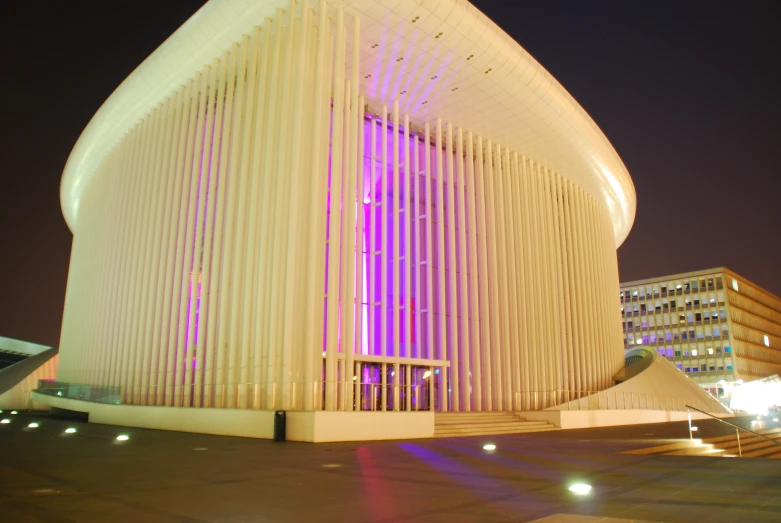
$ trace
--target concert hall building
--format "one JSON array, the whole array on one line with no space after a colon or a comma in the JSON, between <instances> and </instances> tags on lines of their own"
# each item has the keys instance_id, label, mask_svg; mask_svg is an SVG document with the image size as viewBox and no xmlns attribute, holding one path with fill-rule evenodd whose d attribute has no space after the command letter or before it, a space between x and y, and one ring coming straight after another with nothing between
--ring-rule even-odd
<instances>
[{"instance_id":1,"label":"concert hall building","mask_svg":"<svg viewBox=\"0 0 781 523\"><path fill-rule=\"evenodd\" d=\"M61 182L61 210L74 236L60 345L58 380L80 389L82 397L107 398L121 406L170 407L188 431L186 417L204 411L288 411L289 432L299 413L374 411L374 419L394 413L541 410L611 386L624 361L616 249L630 232L637 204L633 183L616 150L579 104L530 54L471 4L462 0L210 0L135 70L104 103L83 132L69 157Z\"/></svg>"}]
</instances>

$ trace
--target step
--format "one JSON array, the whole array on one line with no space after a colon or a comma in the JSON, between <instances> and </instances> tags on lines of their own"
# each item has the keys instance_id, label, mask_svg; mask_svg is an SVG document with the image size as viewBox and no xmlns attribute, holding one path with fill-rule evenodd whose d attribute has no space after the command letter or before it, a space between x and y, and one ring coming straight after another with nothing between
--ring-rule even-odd
<instances>
[{"instance_id":1,"label":"step","mask_svg":"<svg viewBox=\"0 0 781 523\"><path fill-rule=\"evenodd\" d=\"M479 421L468 423L461 423L457 422L449 423L435 423L435 427L442 427L475 426L533 426L546 425L549 423L542 421L524 421L510 420L508 421Z\"/></svg>"},{"instance_id":2,"label":"step","mask_svg":"<svg viewBox=\"0 0 781 523\"><path fill-rule=\"evenodd\" d=\"M437 421L459 421L482 420L494 420L521 419L520 417L510 413L505 413L473 414L468 413L448 414L445 413L441 414L435 414L433 418Z\"/></svg>"},{"instance_id":3,"label":"step","mask_svg":"<svg viewBox=\"0 0 781 523\"><path fill-rule=\"evenodd\" d=\"M642 455L659 454L664 454L668 452L673 452L694 447L699 447L702 445L702 441L698 439L691 440L687 439L681 439L660 445L636 449L622 452L622 454Z\"/></svg>"},{"instance_id":4,"label":"step","mask_svg":"<svg viewBox=\"0 0 781 523\"><path fill-rule=\"evenodd\" d=\"M550 426L531 429L498 429L472 430L464 429L458 430L436 431L435 429L434 437L455 437L482 436L508 434L519 434L550 431L561 430L553 425Z\"/></svg>"},{"instance_id":5,"label":"step","mask_svg":"<svg viewBox=\"0 0 781 523\"><path fill-rule=\"evenodd\" d=\"M666 453L663 455L674 456L696 456L719 457L726 453L724 449L714 448L712 445L704 444L699 446L695 446L680 450Z\"/></svg>"},{"instance_id":6,"label":"step","mask_svg":"<svg viewBox=\"0 0 781 523\"><path fill-rule=\"evenodd\" d=\"M740 447L744 450L750 450L756 448L761 448L767 446L777 446L781 448L779 445L760 437L754 436L750 437L740 437ZM704 440L705 443L710 443L717 444L718 447L728 449L737 450L738 446L738 440L733 436L730 440L715 442L708 440Z\"/></svg>"},{"instance_id":7,"label":"step","mask_svg":"<svg viewBox=\"0 0 781 523\"><path fill-rule=\"evenodd\" d=\"M511 423L509 424L467 424L439 426L435 426L435 432L443 432L460 430L469 431L490 431L509 430L520 431L544 428L553 425L544 424L528 425L524 425L516 423Z\"/></svg>"},{"instance_id":8,"label":"step","mask_svg":"<svg viewBox=\"0 0 781 523\"><path fill-rule=\"evenodd\" d=\"M768 444L768 445L762 448L758 449L742 449L742 457L781 457L781 446Z\"/></svg>"}]
</instances>

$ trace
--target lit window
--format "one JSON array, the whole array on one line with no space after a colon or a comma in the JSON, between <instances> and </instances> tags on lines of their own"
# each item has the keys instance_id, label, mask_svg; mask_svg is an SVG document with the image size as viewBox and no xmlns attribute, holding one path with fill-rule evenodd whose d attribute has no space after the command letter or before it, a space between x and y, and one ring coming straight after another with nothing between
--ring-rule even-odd
<instances>
[{"instance_id":1,"label":"lit window","mask_svg":"<svg viewBox=\"0 0 781 523\"><path fill-rule=\"evenodd\" d=\"M739 288L737 280L733 279L732 280L732 287L734 291L739 291Z\"/></svg>"},{"instance_id":2,"label":"lit window","mask_svg":"<svg viewBox=\"0 0 781 523\"><path fill-rule=\"evenodd\" d=\"M724 352L727 353L731 353L731 347L729 346L725 346L724 348Z\"/></svg>"},{"instance_id":3,"label":"lit window","mask_svg":"<svg viewBox=\"0 0 781 523\"><path fill-rule=\"evenodd\" d=\"M709 355L713 355L714 353L714 352L713 348L709 348L708 347L707 352Z\"/></svg>"},{"instance_id":4,"label":"lit window","mask_svg":"<svg viewBox=\"0 0 781 523\"><path fill-rule=\"evenodd\" d=\"M731 365L727 365L727 370L731 370L729 371L733 370L733 366Z\"/></svg>"},{"instance_id":5,"label":"lit window","mask_svg":"<svg viewBox=\"0 0 781 523\"><path fill-rule=\"evenodd\" d=\"M696 356L698 355L698 351L696 350L692 350L691 353L692 356Z\"/></svg>"},{"instance_id":6,"label":"lit window","mask_svg":"<svg viewBox=\"0 0 781 523\"><path fill-rule=\"evenodd\" d=\"M770 342L769 337L768 335L764 335L764 345L768 347L770 346Z\"/></svg>"}]
</instances>

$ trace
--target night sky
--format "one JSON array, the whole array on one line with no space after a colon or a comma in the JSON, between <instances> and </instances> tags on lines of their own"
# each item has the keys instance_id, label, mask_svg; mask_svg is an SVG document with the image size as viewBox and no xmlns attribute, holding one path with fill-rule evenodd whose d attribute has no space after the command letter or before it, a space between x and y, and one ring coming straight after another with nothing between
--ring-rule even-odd
<instances>
[{"instance_id":1,"label":"night sky","mask_svg":"<svg viewBox=\"0 0 781 523\"><path fill-rule=\"evenodd\" d=\"M781 1L703 1L511 0L472 2L515 39L558 79L599 125L623 159L635 183L638 197L637 217L632 232L618 252L622 281L724 265L781 296L781 186L778 154L781 150ZM3 2L0 11L2 47L2 167L0 183L0 334L48 344L58 344L72 237L59 210L59 180L69 153L87 122L117 85L204 2L195 0L113 0L109 2Z\"/></svg>"}]
</instances>

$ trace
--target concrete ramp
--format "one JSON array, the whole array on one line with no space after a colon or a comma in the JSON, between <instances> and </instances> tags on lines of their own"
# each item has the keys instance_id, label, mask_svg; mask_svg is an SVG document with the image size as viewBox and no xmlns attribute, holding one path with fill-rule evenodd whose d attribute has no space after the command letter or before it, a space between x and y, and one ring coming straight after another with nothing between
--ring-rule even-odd
<instances>
[{"instance_id":1,"label":"concrete ramp","mask_svg":"<svg viewBox=\"0 0 781 523\"><path fill-rule=\"evenodd\" d=\"M37 389L39 379L54 379L56 376L59 348L50 348L38 354L26 358L10 366L0 370L0 409L49 409L46 405L32 402L30 398L30 392Z\"/></svg>"}]
</instances>

